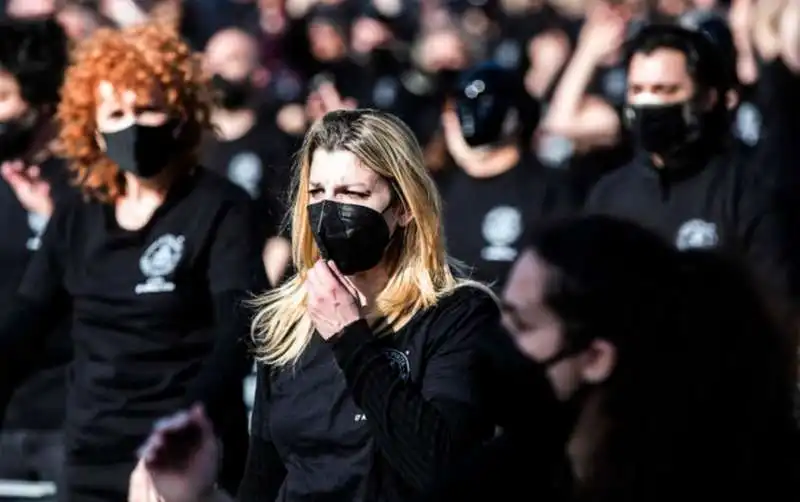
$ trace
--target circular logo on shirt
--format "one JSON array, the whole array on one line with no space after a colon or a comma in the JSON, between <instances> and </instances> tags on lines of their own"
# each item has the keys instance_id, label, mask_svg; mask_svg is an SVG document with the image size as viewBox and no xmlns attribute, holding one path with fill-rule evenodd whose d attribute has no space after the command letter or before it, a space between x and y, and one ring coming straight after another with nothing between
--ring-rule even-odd
<instances>
[{"instance_id":1,"label":"circular logo on shirt","mask_svg":"<svg viewBox=\"0 0 800 502\"><path fill-rule=\"evenodd\" d=\"M761 136L762 118L760 111L754 104L747 102L743 102L739 107L737 111L734 127L734 131L737 137L744 143L749 146L755 146L759 141Z\"/></svg>"},{"instance_id":2,"label":"circular logo on shirt","mask_svg":"<svg viewBox=\"0 0 800 502\"><path fill-rule=\"evenodd\" d=\"M520 65L521 55L521 49L518 42L512 39L505 39L496 48L494 52L494 61L500 66L507 69L515 69Z\"/></svg>"},{"instance_id":3,"label":"circular logo on shirt","mask_svg":"<svg viewBox=\"0 0 800 502\"><path fill-rule=\"evenodd\" d=\"M373 102L377 107L385 109L391 108L394 104L397 98L399 82L393 77L386 76L388 77L383 77L378 80L373 90Z\"/></svg>"},{"instance_id":4,"label":"circular logo on shirt","mask_svg":"<svg viewBox=\"0 0 800 502\"><path fill-rule=\"evenodd\" d=\"M183 255L185 238L182 236L177 236L170 234L165 234L154 241L144 252L140 260L140 269L145 276L150 278L166 276L174 271L179 263Z\"/></svg>"},{"instance_id":5,"label":"circular logo on shirt","mask_svg":"<svg viewBox=\"0 0 800 502\"><path fill-rule=\"evenodd\" d=\"M512 244L519 238L522 233L522 216L517 208L509 206L499 206L492 209L486 214L483 224L483 234L485 238L491 245L498 246L506 246Z\"/></svg>"},{"instance_id":6,"label":"circular logo on shirt","mask_svg":"<svg viewBox=\"0 0 800 502\"><path fill-rule=\"evenodd\" d=\"M389 359L391 366L399 373L402 380L407 381L410 377L410 361L405 353L396 349L385 349L383 352L385 356Z\"/></svg>"},{"instance_id":7,"label":"circular logo on shirt","mask_svg":"<svg viewBox=\"0 0 800 502\"><path fill-rule=\"evenodd\" d=\"M677 234L676 245L680 250L714 248L718 243L719 239L716 224L698 219L694 219L686 222L680 227Z\"/></svg>"},{"instance_id":8,"label":"circular logo on shirt","mask_svg":"<svg viewBox=\"0 0 800 502\"><path fill-rule=\"evenodd\" d=\"M251 152L243 152L233 157L229 163L228 170L228 174L229 180L243 189L253 198L257 198L260 194L260 186L263 175L263 166L259 156Z\"/></svg>"}]
</instances>

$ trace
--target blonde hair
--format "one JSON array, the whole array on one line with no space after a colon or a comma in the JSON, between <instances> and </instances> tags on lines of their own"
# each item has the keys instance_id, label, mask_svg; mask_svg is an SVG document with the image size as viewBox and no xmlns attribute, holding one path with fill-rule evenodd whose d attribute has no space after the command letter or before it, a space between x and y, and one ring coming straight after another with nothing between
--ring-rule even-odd
<instances>
[{"instance_id":1,"label":"blonde hair","mask_svg":"<svg viewBox=\"0 0 800 502\"><path fill-rule=\"evenodd\" d=\"M469 284L488 290L478 283L458 278L453 273L454 262L446 254L441 223L442 204L437 189L424 164L422 151L412 132L402 121L391 114L375 110L339 110L327 114L310 128L298 155L292 193L293 207L291 214L292 259L297 273L280 287L257 298L252 303L258 309L252 326L257 358L264 363L278 367L294 364L310 342L314 331L306 312L306 295L303 285L306 273L318 259L319 255L307 217L309 170L315 150L351 152L367 167L376 172L390 183L397 203L401 204L411 217L410 223L398 231L387 250L385 258L389 279L368 317L383 319L381 334L393 333L406 325L417 312L431 307L457 287Z\"/></svg>"}]
</instances>

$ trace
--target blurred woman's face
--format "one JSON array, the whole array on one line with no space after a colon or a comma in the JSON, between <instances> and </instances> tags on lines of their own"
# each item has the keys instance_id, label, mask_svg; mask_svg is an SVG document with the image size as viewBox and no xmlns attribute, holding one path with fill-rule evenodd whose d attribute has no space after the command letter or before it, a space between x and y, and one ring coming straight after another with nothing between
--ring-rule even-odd
<instances>
[{"instance_id":1,"label":"blurred woman's face","mask_svg":"<svg viewBox=\"0 0 800 502\"><path fill-rule=\"evenodd\" d=\"M564 335L563 322L558 316L545 302L546 285L551 273L546 263L531 250L526 250L520 257L513 267L503 294L503 324L510 334L520 351L529 358L537 362L544 362L558 356L563 349ZM547 373L558 399L567 400L582 383L582 368L580 355L563 358L549 367Z\"/></svg>"},{"instance_id":2,"label":"blurred woman's face","mask_svg":"<svg viewBox=\"0 0 800 502\"><path fill-rule=\"evenodd\" d=\"M421 47L421 60L422 65L425 69L430 71L453 70L459 70L465 68L468 63L466 46L457 33L449 31L443 31L429 34L423 41Z\"/></svg>"},{"instance_id":3,"label":"blurred woman's face","mask_svg":"<svg viewBox=\"0 0 800 502\"><path fill-rule=\"evenodd\" d=\"M0 123L17 119L21 117L28 111L29 107L28 103L22 98L19 86L17 80L11 75L0 70Z\"/></svg>"},{"instance_id":4,"label":"blurred woman's face","mask_svg":"<svg viewBox=\"0 0 800 502\"><path fill-rule=\"evenodd\" d=\"M138 92L125 89L118 89L108 81L102 81L98 86L97 92L96 113L95 117L98 131L102 133L112 133L117 132L137 124L145 126L160 126L167 122L169 115L163 93L159 87L155 85L151 88Z\"/></svg>"},{"instance_id":5,"label":"blurred woman's face","mask_svg":"<svg viewBox=\"0 0 800 502\"><path fill-rule=\"evenodd\" d=\"M317 61L325 62L328 61L335 61L344 57L347 51L347 47L345 41L338 31L331 25L327 23L315 22L309 28L309 39L312 54Z\"/></svg>"}]
</instances>

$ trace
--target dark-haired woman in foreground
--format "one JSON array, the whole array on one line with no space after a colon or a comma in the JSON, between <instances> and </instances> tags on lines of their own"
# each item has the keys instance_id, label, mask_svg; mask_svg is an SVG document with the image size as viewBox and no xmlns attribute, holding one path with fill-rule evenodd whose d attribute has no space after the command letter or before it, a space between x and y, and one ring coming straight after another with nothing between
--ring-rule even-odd
<instances>
[{"instance_id":1,"label":"dark-haired woman in foreground","mask_svg":"<svg viewBox=\"0 0 800 502\"><path fill-rule=\"evenodd\" d=\"M520 350L540 366L554 393L541 386L530 388L529 399L539 399L542 415L522 427L511 431L471 459L432 499L436 500L489 500L502 494L504 500L673 501L696 495L706 500L798 500L798 431L792 415L791 350L742 272L719 256L699 251L680 252L635 225L601 217L590 217L560 224L541 233L516 263L506 287L504 323ZM572 469L558 470L565 451ZM571 424L566 434L559 434L559 424Z\"/></svg>"}]
</instances>

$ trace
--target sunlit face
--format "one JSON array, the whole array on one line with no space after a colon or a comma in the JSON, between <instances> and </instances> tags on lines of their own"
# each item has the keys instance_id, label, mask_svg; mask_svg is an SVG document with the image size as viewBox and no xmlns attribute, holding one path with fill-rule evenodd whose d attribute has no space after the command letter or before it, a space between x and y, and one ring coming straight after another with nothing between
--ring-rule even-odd
<instances>
[{"instance_id":1,"label":"sunlit face","mask_svg":"<svg viewBox=\"0 0 800 502\"><path fill-rule=\"evenodd\" d=\"M346 151L330 151L318 149L313 155L309 176L308 193L310 203L318 203L324 200L329 200L368 207L382 214L386 220L391 234L397 226L405 223L400 207L392 207L393 198L390 183L373 171L363 165L353 153Z\"/></svg>"},{"instance_id":2,"label":"sunlit face","mask_svg":"<svg viewBox=\"0 0 800 502\"><path fill-rule=\"evenodd\" d=\"M19 86L15 78L6 72L0 71L0 122L4 122L20 118L29 110L29 104L22 98Z\"/></svg>"},{"instance_id":3,"label":"sunlit face","mask_svg":"<svg viewBox=\"0 0 800 502\"><path fill-rule=\"evenodd\" d=\"M546 264L531 250L526 250L512 268L503 296L503 323L521 352L534 361L543 362L559 355L563 346L563 322L558 316L545 302L545 288L551 273ZM582 380L582 362L579 355L565 358L549 367L547 373L556 394L561 399L566 399L578 388Z\"/></svg>"},{"instance_id":4,"label":"sunlit face","mask_svg":"<svg viewBox=\"0 0 800 502\"><path fill-rule=\"evenodd\" d=\"M98 86L97 92L96 121L98 132L103 133L113 133L123 130L136 124L153 127L162 125L168 121L169 117L163 93L156 84L146 92L137 92L125 89L116 89L110 82L102 81Z\"/></svg>"},{"instance_id":5,"label":"sunlit face","mask_svg":"<svg viewBox=\"0 0 800 502\"><path fill-rule=\"evenodd\" d=\"M205 62L206 70L211 74L217 74L229 81L242 81L251 76L258 64L256 42L248 35L242 32L234 30L226 30L215 35L209 42L205 50Z\"/></svg>"},{"instance_id":6,"label":"sunlit face","mask_svg":"<svg viewBox=\"0 0 800 502\"><path fill-rule=\"evenodd\" d=\"M688 72L686 55L676 49L657 49L650 54L638 53L633 56L629 66L627 100L630 105L649 105L672 104L689 100L695 93L695 85Z\"/></svg>"},{"instance_id":7,"label":"sunlit face","mask_svg":"<svg viewBox=\"0 0 800 502\"><path fill-rule=\"evenodd\" d=\"M347 48L344 38L341 35L331 24L324 22L313 22L309 28L308 37L311 47L311 52L315 59L322 62L338 60L346 54Z\"/></svg>"},{"instance_id":8,"label":"sunlit face","mask_svg":"<svg viewBox=\"0 0 800 502\"><path fill-rule=\"evenodd\" d=\"M448 31L442 31L430 34L423 42L422 49L422 58L424 66L428 69L433 71L446 70L458 70L467 67L467 55L464 41L460 38L456 32Z\"/></svg>"}]
</instances>

